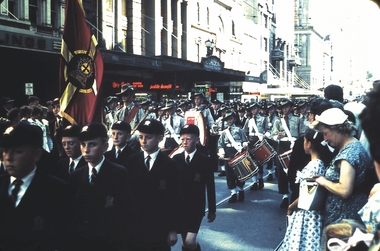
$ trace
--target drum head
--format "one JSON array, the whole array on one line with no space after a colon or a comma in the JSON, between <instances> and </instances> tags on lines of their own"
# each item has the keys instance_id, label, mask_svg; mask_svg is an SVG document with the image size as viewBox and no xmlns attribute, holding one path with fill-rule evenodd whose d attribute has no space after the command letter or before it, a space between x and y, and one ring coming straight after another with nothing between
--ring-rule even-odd
<instances>
[{"instance_id":1,"label":"drum head","mask_svg":"<svg viewBox=\"0 0 380 251\"><path fill-rule=\"evenodd\" d=\"M207 136L206 125L204 117L201 111L187 111L185 114L185 124L194 124L198 126L200 133L200 137L199 135L200 141L200 145L201 143L204 147L206 144L206 140Z\"/></svg>"}]
</instances>

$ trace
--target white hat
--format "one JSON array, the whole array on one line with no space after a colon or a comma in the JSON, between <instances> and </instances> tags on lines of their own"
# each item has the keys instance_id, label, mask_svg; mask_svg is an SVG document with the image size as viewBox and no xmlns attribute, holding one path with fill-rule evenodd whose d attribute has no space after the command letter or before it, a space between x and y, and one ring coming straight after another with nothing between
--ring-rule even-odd
<instances>
[{"instance_id":1,"label":"white hat","mask_svg":"<svg viewBox=\"0 0 380 251\"><path fill-rule=\"evenodd\" d=\"M336 125L343 124L348 117L341 109L337 108L331 108L326 110L320 115L316 115L316 121L318 121L323 123L327 125Z\"/></svg>"}]
</instances>

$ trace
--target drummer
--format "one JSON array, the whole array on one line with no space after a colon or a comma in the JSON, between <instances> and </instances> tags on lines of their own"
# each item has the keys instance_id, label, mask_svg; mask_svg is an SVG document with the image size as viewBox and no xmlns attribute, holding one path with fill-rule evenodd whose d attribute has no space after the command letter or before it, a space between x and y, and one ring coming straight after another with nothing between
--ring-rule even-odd
<instances>
[{"instance_id":1,"label":"drummer","mask_svg":"<svg viewBox=\"0 0 380 251\"><path fill-rule=\"evenodd\" d=\"M223 130L220 137L218 141L218 152L219 158L224 160L233 158L236 154L241 152L248 147L248 138L243 129L239 128L234 124L236 119L236 115L233 111L228 111L224 116L223 120L227 122L227 129ZM227 187L231 192L231 196L229 199L229 203L233 203L237 201L244 202L244 188L245 182L239 180L233 170L226 161L226 173Z\"/></svg>"},{"instance_id":2,"label":"drummer","mask_svg":"<svg viewBox=\"0 0 380 251\"><path fill-rule=\"evenodd\" d=\"M276 104L273 102L268 102L267 105L266 110L267 116L265 117L267 128L266 126L265 133L267 142L274 148L272 149L277 149L277 142L272 139L272 135L271 135L273 127L274 122L278 119L278 117L276 113ZM275 173L274 164L276 157L271 159L267 162L266 170L267 169L268 170L268 174L267 181L272 181L273 179L273 174Z\"/></svg>"},{"instance_id":3,"label":"drummer","mask_svg":"<svg viewBox=\"0 0 380 251\"><path fill-rule=\"evenodd\" d=\"M164 126L165 129L164 138L160 143L159 145L162 151L168 155L176 148L179 146L180 142L180 137L179 133L184 123L184 119L175 112L177 107L175 101L171 100L168 100L164 108L161 109L167 114L166 115L167 119L166 120L162 122Z\"/></svg>"},{"instance_id":4,"label":"drummer","mask_svg":"<svg viewBox=\"0 0 380 251\"><path fill-rule=\"evenodd\" d=\"M255 102L250 105L248 109L250 109L252 116L249 120L247 120L244 126L244 130L248 136L250 145L252 149L257 142L261 142L265 136L265 130L267 127L267 121L264 116L261 116L259 112L261 107L259 103ZM259 169L258 174L254 175L252 178L253 185L250 188L251 191L262 189L264 187L263 176L263 165L258 165Z\"/></svg>"},{"instance_id":5,"label":"drummer","mask_svg":"<svg viewBox=\"0 0 380 251\"><path fill-rule=\"evenodd\" d=\"M293 148L293 146L296 140L300 135L303 128L303 122L298 116L294 116L292 113L293 102L289 99L284 99L280 101L279 109L281 109L282 114L281 118L277 119L274 123L272 133L273 140L277 140L278 144L277 149L277 153L281 154L288 151ZM281 164L277 157L276 159L276 163L278 179L278 185L279 193L283 195L282 201L280 205L281 208L287 208L289 204L289 184L287 174Z\"/></svg>"}]
</instances>

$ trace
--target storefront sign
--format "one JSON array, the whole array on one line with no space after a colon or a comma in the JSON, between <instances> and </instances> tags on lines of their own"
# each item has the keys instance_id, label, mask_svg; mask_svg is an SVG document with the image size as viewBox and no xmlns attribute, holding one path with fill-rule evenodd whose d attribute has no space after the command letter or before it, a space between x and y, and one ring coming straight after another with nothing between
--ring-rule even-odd
<instances>
[{"instance_id":1,"label":"storefront sign","mask_svg":"<svg viewBox=\"0 0 380 251\"><path fill-rule=\"evenodd\" d=\"M153 84L152 86L151 84L149 89L154 90L163 90L167 89L165 90L173 89L173 85L171 84ZM177 85L174 87L177 89L181 88Z\"/></svg>"},{"instance_id":2,"label":"storefront sign","mask_svg":"<svg viewBox=\"0 0 380 251\"><path fill-rule=\"evenodd\" d=\"M218 57L214 56L209 56L211 57L203 58L202 59L201 64L202 64L204 69L215 71L222 71L223 67L224 69L224 64Z\"/></svg>"},{"instance_id":3,"label":"storefront sign","mask_svg":"<svg viewBox=\"0 0 380 251\"><path fill-rule=\"evenodd\" d=\"M36 49L34 50L49 51L60 52L61 43L61 39L55 39L46 37L30 35L23 34L6 31L0 31L0 46L5 46L17 48Z\"/></svg>"}]
</instances>

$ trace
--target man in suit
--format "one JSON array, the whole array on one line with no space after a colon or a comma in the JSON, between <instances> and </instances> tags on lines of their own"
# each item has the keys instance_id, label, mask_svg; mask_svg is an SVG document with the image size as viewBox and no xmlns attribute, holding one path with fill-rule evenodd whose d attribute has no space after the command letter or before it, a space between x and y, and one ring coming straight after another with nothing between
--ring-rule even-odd
<instances>
[{"instance_id":1,"label":"man in suit","mask_svg":"<svg viewBox=\"0 0 380 251\"><path fill-rule=\"evenodd\" d=\"M171 246L175 245L177 241L177 233L180 192L180 183L179 170L175 161L170 158L160 151L158 144L163 139L164 131L164 126L157 120L147 119L142 121L138 127L140 144L143 151L129 157L127 163L127 168L132 178L132 185L134 200L136 203L136 225L133 232L133 242L130 249L136 251L155 250L164 251L171 250Z\"/></svg>"},{"instance_id":2,"label":"man in suit","mask_svg":"<svg viewBox=\"0 0 380 251\"><path fill-rule=\"evenodd\" d=\"M67 157L59 160L54 174L58 177L68 182L70 181L70 175L78 168L85 165L87 163L82 156L80 146L79 135L81 131L82 127L78 125L70 125L65 128L62 132L62 145Z\"/></svg>"},{"instance_id":3,"label":"man in suit","mask_svg":"<svg viewBox=\"0 0 380 251\"><path fill-rule=\"evenodd\" d=\"M199 129L196 125L190 124L185 126L180 130L181 140L181 145L185 151L173 157L181 171L181 209L180 211L181 215L179 228L182 238L182 250L185 251L193 250L200 251L200 245L197 243L196 238L203 218L205 214L206 190L207 188L207 198L209 210L207 218L208 222L214 222L216 215L216 210L215 187L213 171L211 163L211 158L197 151L196 146L199 142Z\"/></svg>"},{"instance_id":4,"label":"man in suit","mask_svg":"<svg viewBox=\"0 0 380 251\"><path fill-rule=\"evenodd\" d=\"M126 166L127 162L127 158L131 155L135 153L137 153L137 151L131 148L127 143L131 136L131 128L129 124L127 122L123 121L117 121L112 125L111 129L113 145L113 148L105 153L104 155L107 159L120 165Z\"/></svg>"},{"instance_id":5,"label":"man in suit","mask_svg":"<svg viewBox=\"0 0 380 251\"><path fill-rule=\"evenodd\" d=\"M108 142L107 131L104 125L95 121L83 127L79 135L82 154L88 164L77 169L71 176L71 180L70 184L72 188L74 199L73 214L75 218L77 238L77 246L79 250L118 250L123 248L126 243L123 243L130 235L128 231L130 227L133 214L132 204L130 198L129 178L125 167L109 161L103 155L108 146Z\"/></svg>"},{"instance_id":6,"label":"man in suit","mask_svg":"<svg viewBox=\"0 0 380 251\"><path fill-rule=\"evenodd\" d=\"M7 173L0 176L0 250L60 250L67 247L68 241L67 231L69 198L68 191L68 185L58 178L48 175L40 171L37 167L37 162L42 154L42 130L36 126L24 123L20 123L6 129L0 141L0 145L3 149L2 155L4 163L7 169Z\"/></svg>"}]
</instances>

